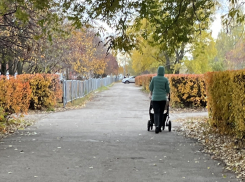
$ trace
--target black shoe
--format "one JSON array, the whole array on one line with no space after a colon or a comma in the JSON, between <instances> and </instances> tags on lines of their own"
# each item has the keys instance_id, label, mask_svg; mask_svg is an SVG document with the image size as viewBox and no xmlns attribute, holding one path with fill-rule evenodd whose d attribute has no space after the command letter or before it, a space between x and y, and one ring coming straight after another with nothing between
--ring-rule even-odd
<instances>
[{"instance_id":1,"label":"black shoe","mask_svg":"<svg viewBox=\"0 0 245 182\"><path fill-rule=\"evenodd\" d=\"M156 127L155 132L157 135L159 132L159 127Z\"/></svg>"},{"instance_id":2,"label":"black shoe","mask_svg":"<svg viewBox=\"0 0 245 182\"><path fill-rule=\"evenodd\" d=\"M161 127L159 127L159 132L162 132Z\"/></svg>"}]
</instances>

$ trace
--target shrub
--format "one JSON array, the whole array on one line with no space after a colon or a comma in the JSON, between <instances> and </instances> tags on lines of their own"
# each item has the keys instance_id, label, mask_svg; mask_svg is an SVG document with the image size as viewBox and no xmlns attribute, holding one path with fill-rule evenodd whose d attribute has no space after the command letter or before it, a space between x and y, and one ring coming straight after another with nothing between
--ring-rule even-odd
<instances>
[{"instance_id":1,"label":"shrub","mask_svg":"<svg viewBox=\"0 0 245 182\"><path fill-rule=\"evenodd\" d=\"M170 104L173 106L184 106L188 107L193 106L198 107L200 106L205 107L207 102L206 97L205 87L204 76L202 75L195 75L187 74L183 75L179 74L178 75L170 74L166 74L165 77L167 77L169 81L170 87L171 96L171 100ZM151 81L151 79L157 74L148 74L150 75L145 75L137 76L136 79L136 85L143 86L143 89L149 91L149 85Z\"/></svg>"},{"instance_id":2,"label":"shrub","mask_svg":"<svg viewBox=\"0 0 245 182\"><path fill-rule=\"evenodd\" d=\"M57 99L60 99L62 95L62 93L61 86L59 82L59 78L57 75L45 74L36 74L35 76L31 76L30 80L30 84L32 92L31 93L30 108L33 109L40 109L43 107L48 108L52 108L56 103Z\"/></svg>"},{"instance_id":3,"label":"shrub","mask_svg":"<svg viewBox=\"0 0 245 182\"><path fill-rule=\"evenodd\" d=\"M166 76L169 80L170 85L171 97L171 104L179 106L182 105L186 107L193 107L191 106L200 107L205 107L207 102L206 98L205 83L203 75L183 74L176 75L170 74L172 75L166 75Z\"/></svg>"},{"instance_id":4,"label":"shrub","mask_svg":"<svg viewBox=\"0 0 245 182\"><path fill-rule=\"evenodd\" d=\"M58 75L50 74L40 74L32 75L27 74L23 75L18 75L15 77L11 77L7 78L6 76L0 76L0 106L3 110L9 114L23 112L27 112L29 108L36 109L40 109L44 107L51 109L56 103L56 99L61 99L62 93L61 86Z\"/></svg>"},{"instance_id":5,"label":"shrub","mask_svg":"<svg viewBox=\"0 0 245 182\"><path fill-rule=\"evenodd\" d=\"M0 108L1 106L4 110L6 112L9 114L22 112L26 112L27 111L29 107L30 93L31 93L30 86L28 82L24 82L18 79L16 79L13 77L9 77L9 80L7 77L3 76L1 76L0 83Z\"/></svg>"},{"instance_id":6,"label":"shrub","mask_svg":"<svg viewBox=\"0 0 245 182\"><path fill-rule=\"evenodd\" d=\"M207 85L208 108L210 119L210 123L214 126L218 128L221 133L233 134L239 137L245 136L245 70L237 70L235 71L211 72L205 74L205 78Z\"/></svg>"},{"instance_id":7,"label":"shrub","mask_svg":"<svg viewBox=\"0 0 245 182\"><path fill-rule=\"evenodd\" d=\"M5 119L6 115L6 111L5 113L4 108L0 107L0 123L3 122L7 121L6 120L6 117ZM1 130L1 129L0 128L0 130Z\"/></svg>"}]
</instances>

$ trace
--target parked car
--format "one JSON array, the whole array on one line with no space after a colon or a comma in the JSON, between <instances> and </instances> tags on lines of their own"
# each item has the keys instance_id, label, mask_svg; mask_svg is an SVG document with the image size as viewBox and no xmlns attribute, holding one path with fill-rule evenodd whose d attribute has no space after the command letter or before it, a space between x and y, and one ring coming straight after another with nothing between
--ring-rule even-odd
<instances>
[{"instance_id":1,"label":"parked car","mask_svg":"<svg viewBox=\"0 0 245 182\"><path fill-rule=\"evenodd\" d=\"M126 84L127 82L127 84L130 83L135 83L135 76L130 76L129 78L125 78L122 80L123 81L121 82Z\"/></svg>"}]
</instances>

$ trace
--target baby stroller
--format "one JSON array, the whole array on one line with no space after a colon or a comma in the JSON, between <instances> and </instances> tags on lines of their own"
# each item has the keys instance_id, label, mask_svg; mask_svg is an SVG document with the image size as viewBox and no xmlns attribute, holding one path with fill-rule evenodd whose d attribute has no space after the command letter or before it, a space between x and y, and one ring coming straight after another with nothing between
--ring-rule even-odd
<instances>
[{"instance_id":1,"label":"baby stroller","mask_svg":"<svg viewBox=\"0 0 245 182\"><path fill-rule=\"evenodd\" d=\"M162 132L165 128L165 126L169 126L168 127L169 132L171 132L171 122L169 118L170 118L169 115L169 108L170 94L167 100L165 108L163 114L163 120L160 125L160 126L162 130ZM148 130L149 131L153 129L154 121L154 115L153 104L151 100L150 105L149 112L150 120L148 120L147 128Z\"/></svg>"}]
</instances>

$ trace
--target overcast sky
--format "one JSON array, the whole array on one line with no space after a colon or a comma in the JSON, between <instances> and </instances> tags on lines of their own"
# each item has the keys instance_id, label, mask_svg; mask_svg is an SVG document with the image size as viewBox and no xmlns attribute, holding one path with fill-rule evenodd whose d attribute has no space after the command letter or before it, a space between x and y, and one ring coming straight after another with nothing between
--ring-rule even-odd
<instances>
[{"instance_id":1,"label":"overcast sky","mask_svg":"<svg viewBox=\"0 0 245 182\"><path fill-rule=\"evenodd\" d=\"M211 26L210 29L211 27L212 33L212 37L216 39L220 30L221 30L221 18L220 14L217 14L214 21Z\"/></svg>"}]
</instances>

